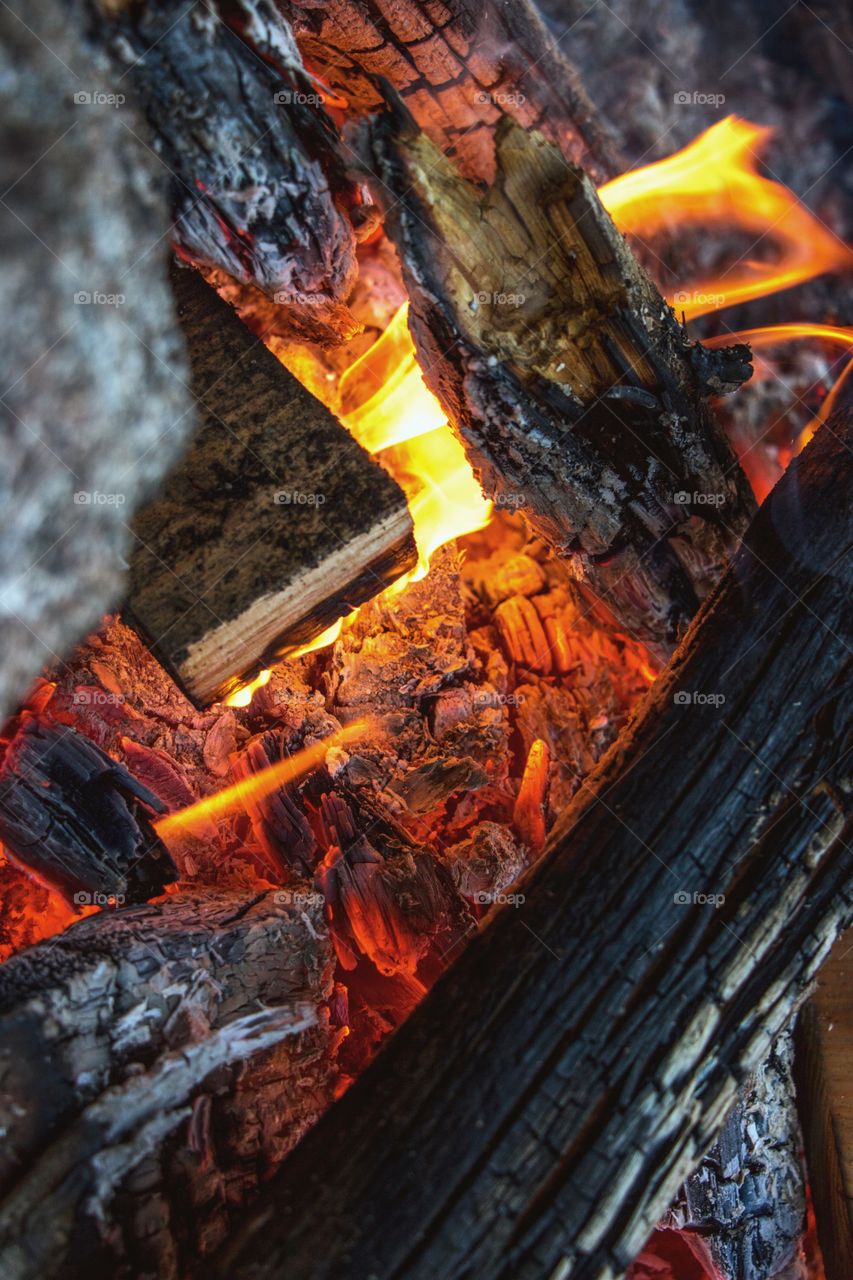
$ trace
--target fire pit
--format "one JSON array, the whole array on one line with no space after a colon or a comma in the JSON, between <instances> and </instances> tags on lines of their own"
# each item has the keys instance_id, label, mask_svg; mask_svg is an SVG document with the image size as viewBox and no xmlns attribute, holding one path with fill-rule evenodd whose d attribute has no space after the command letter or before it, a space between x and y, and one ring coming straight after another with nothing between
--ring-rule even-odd
<instances>
[{"instance_id":1,"label":"fire pit","mask_svg":"<svg viewBox=\"0 0 853 1280\"><path fill-rule=\"evenodd\" d=\"M637 57L629 12L421 2L43 4L35 17L6 7L2 122L9 138L4 265L21 318L6 351L10 526L4 575L0 805L0 1258L9 1277L284 1276L299 1280L605 1280L848 1280L853 1264L846 1055L830 1028L853 1029L844 962L853 915L846 756L850 320L838 284L853 263L825 118L795 110L814 78L823 22L806 23L801 66L782 66L756 13L737 34L720 30L702 91ZM603 57L630 74L630 103L601 80ZM698 48L704 19L689 17L679 37ZM781 144L795 118L802 171ZM830 58L828 93L847 81Z\"/></svg>"}]
</instances>

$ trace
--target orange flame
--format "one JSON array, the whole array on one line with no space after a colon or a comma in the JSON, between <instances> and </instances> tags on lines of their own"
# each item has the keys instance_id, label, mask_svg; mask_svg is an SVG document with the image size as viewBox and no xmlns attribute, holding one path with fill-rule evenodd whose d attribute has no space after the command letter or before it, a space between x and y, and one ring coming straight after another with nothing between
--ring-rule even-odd
<instances>
[{"instance_id":1,"label":"orange flame","mask_svg":"<svg viewBox=\"0 0 853 1280\"><path fill-rule=\"evenodd\" d=\"M796 285L826 272L853 268L853 252L800 203L787 188L758 174L758 152L772 136L772 129L731 116L710 127L683 150L663 160L614 179L599 190L599 196L621 231L645 238L670 228L721 226L729 230L738 229L754 237L753 250L768 237L776 247L775 262L737 260L718 275L686 283L667 300L688 319Z\"/></svg>"},{"instance_id":2,"label":"orange flame","mask_svg":"<svg viewBox=\"0 0 853 1280\"><path fill-rule=\"evenodd\" d=\"M247 801L260 799L286 783L292 781L322 764L328 751L334 747L341 747L363 735L371 726L371 720L364 718L344 727L328 737L308 746L248 779L240 781L177 812L156 821L154 825L159 835L166 840L170 835L196 827L210 819L234 809L245 808Z\"/></svg>"},{"instance_id":3,"label":"orange flame","mask_svg":"<svg viewBox=\"0 0 853 1280\"><path fill-rule=\"evenodd\" d=\"M481 528L489 521L493 505L484 498L463 449L447 423L443 410L424 382L407 324L408 303L401 306L378 341L343 374L340 382L341 420L350 432L370 453L382 453L383 462L407 495L419 554L419 566L392 586L394 592L426 575L432 553L451 539Z\"/></svg>"}]
</instances>

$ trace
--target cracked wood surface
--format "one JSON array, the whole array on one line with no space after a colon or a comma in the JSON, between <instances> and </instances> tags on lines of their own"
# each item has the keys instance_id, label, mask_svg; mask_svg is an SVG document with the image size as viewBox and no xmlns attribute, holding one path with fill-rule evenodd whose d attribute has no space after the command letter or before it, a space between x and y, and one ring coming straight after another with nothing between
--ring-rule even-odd
<instances>
[{"instance_id":1,"label":"cracked wood surface","mask_svg":"<svg viewBox=\"0 0 853 1280\"><path fill-rule=\"evenodd\" d=\"M757 516L735 561L634 720L566 811L543 857L520 884L524 905L500 909L357 1082L296 1150L220 1258L216 1275L263 1280L286 1272L290 1280L426 1280L478 1276L479 1280L604 1280L621 1275L715 1136L745 1076L761 1064L853 910L844 734L850 723L849 650L845 638L851 528L837 489L849 448L850 420L837 417L795 462Z\"/></svg>"}]
</instances>

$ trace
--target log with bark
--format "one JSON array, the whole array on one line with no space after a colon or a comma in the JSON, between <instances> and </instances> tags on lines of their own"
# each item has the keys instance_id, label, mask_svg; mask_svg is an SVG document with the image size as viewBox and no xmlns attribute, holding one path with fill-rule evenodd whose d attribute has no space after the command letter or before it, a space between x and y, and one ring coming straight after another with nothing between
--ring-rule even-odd
<instances>
[{"instance_id":1,"label":"log with bark","mask_svg":"<svg viewBox=\"0 0 853 1280\"><path fill-rule=\"evenodd\" d=\"M74 1274L183 1276L224 1237L236 1209L256 1188L258 1177L274 1168L332 1099L336 1029L325 1006L332 995L332 954L319 896L294 884L287 892L231 893L195 891L117 913L98 914L8 961L0 970L0 1110L4 1134L0 1164L0 1269L11 1280Z\"/></svg>"},{"instance_id":2,"label":"log with bark","mask_svg":"<svg viewBox=\"0 0 853 1280\"><path fill-rule=\"evenodd\" d=\"M354 222L364 210L345 175L335 125L323 109L322 90L305 69L286 21L270 0L239 0L231 6L212 0L201 9L182 0L154 4L108 6L106 16L97 0L87 0L93 11L92 26L113 55L121 87L141 106L151 131L153 146L168 174L174 220L170 235L186 256L197 263L219 268L241 283L255 285L284 307L293 331L309 341L340 342L361 328L344 305L357 277Z\"/></svg>"},{"instance_id":3,"label":"log with bark","mask_svg":"<svg viewBox=\"0 0 853 1280\"><path fill-rule=\"evenodd\" d=\"M602 128L560 41L548 32L536 6L528 0L500 6L470 0L329 0L321 5L303 5L297 0L280 0L303 53L354 115L370 112L382 103L380 76L398 91L415 119L444 153L453 156L466 176L491 181L495 170L494 126L505 110L526 128L540 128L598 182L614 175L614 144Z\"/></svg>"},{"instance_id":4,"label":"log with bark","mask_svg":"<svg viewBox=\"0 0 853 1280\"><path fill-rule=\"evenodd\" d=\"M851 434L849 418L833 420L791 467L757 516L735 561L630 726L569 807L540 860L518 887L524 903L500 909L358 1081L297 1149L219 1261L218 1275L349 1280L372 1274L404 1280L477 1275L484 1280L594 1280L620 1275L714 1138L745 1076L759 1066L795 1010L839 930L853 919L844 733L850 722L850 670L844 630L849 584L850 528L838 494Z\"/></svg>"},{"instance_id":5,"label":"log with bark","mask_svg":"<svg viewBox=\"0 0 853 1280\"><path fill-rule=\"evenodd\" d=\"M410 325L426 380L445 408L487 495L521 508L538 531L559 549L632 634L665 659L727 563L755 507L745 478L707 403L706 396L734 389L750 374L748 347L710 352L691 342L612 224L587 177L540 134L526 132L506 117L497 128L497 180L486 194L465 180L397 104L361 133L360 149L381 178L375 197L388 203L388 229L399 251L410 298Z\"/></svg>"},{"instance_id":6,"label":"log with bark","mask_svg":"<svg viewBox=\"0 0 853 1280\"><path fill-rule=\"evenodd\" d=\"M193 269L176 268L173 273L179 316L188 344L193 392L199 404L200 427L181 466L171 473L159 497L138 513L131 528L137 543L131 556L125 616L198 706L226 696L287 647L304 644L417 563L410 516L403 491L310 393L277 360Z\"/></svg>"},{"instance_id":7,"label":"log with bark","mask_svg":"<svg viewBox=\"0 0 853 1280\"><path fill-rule=\"evenodd\" d=\"M853 1088L851 1084L851 1046L853 1042L853 1001L851 981L853 966L853 930L840 937L828 960L819 973L815 993L800 1014L797 1025L797 1056L796 1063L797 1097L801 1118L818 1234L828 1280L847 1280L853 1272Z\"/></svg>"}]
</instances>

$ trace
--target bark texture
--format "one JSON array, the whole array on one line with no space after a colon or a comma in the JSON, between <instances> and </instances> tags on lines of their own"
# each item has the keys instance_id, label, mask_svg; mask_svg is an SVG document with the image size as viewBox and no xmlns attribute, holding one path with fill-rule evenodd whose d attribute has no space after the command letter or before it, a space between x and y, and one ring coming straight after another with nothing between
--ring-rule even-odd
<instances>
[{"instance_id":1,"label":"bark texture","mask_svg":"<svg viewBox=\"0 0 853 1280\"><path fill-rule=\"evenodd\" d=\"M519 886L524 904L499 910L361 1078L299 1147L221 1258L217 1274L259 1279L286 1272L293 1280L448 1277L601 1280L622 1274L677 1190L713 1141L744 1077L761 1064L853 910L853 879L847 834L845 741L851 695L845 626L851 529L836 494L851 429L849 421L834 420L794 464L758 515L733 565L630 726L559 822L545 854Z\"/></svg>"}]
</instances>

